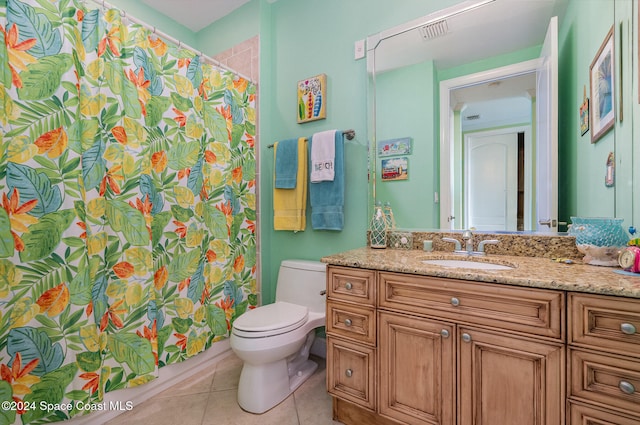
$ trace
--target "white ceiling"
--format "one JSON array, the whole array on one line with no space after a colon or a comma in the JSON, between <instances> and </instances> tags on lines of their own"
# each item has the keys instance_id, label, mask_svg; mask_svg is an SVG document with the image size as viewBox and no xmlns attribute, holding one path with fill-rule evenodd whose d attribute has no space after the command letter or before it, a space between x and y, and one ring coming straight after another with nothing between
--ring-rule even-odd
<instances>
[{"instance_id":1,"label":"white ceiling","mask_svg":"<svg viewBox=\"0 0 640 425\"><path fill-rule=\"evenodd\" d=\"M440 21L445 16L450 16L452 9L459 9L461 5L475 3L470 1L437 12L382 32L368 38L367 50L375 48L375 63L376 73L401 66L433 60L438 69L446 69L479 60L521 50L542 44L551 16L558 16L560 21L566 7L567 0L496 0L471 11L457 14L446 19L448 30L444 35L424 40L420 32L420 27L426 24ZM376 38L383 38L376 47Z\"/></svg>"},{"instance_id":2,"label":"white ceiling","mask_svg":"<svg viewBox=\"0 0 640 425\"><path fill-rule=\"evenodd\" d=\"M225 16L250 0L182 0L178 1L174 0L140 0L145 4L188 28L193 32L197 32L219 19Z\"/></svg>"},{"instance_id":3,"label":"white ceiling","mask_svg":"<svg viewBox=\"0 0 640 425\"><path fill-rule=\"evenodd\" d=\"M536 89L536 73L527 73L490 82L473 85L451 91L451 104L456 109L461 110L463 132L480 128L495 127L520 123L530 122L532 118L531 113L532 97L535 97ZM476 115L480 117L473 120L467 120L467 117Z\"/></svg>"}]
</instances>

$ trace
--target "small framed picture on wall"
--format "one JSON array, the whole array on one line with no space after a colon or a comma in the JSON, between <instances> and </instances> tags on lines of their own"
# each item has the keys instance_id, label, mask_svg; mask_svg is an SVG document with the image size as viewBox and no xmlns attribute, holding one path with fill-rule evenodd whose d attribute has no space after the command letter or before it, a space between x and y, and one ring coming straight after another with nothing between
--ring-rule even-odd
<instances>
[{"instance_id":1,"label":"small framed picture on wall","mask_svg":"<svg viewBox=\"0 0 640 425\"><path fill-rule=\"evenodd\" d=\"M408 157L397 157L395 158L383 159L381 162L381 177L382 181L407 180L408 178Z\"/></svg>"},{"instance_id":2,"label":"small framed picture on wall","mask_svg":"<svg viewBox=\"0 0 640 425\"><path fill-rule=\"evenodd\" d=\"M326 118L326 89L327 79L325 74L321 74L298 81L297 88L297 109L298 107L297 120L299 124Z\"/></svg>"},{"instance_id":3,"label":"small framed picture on wall","mask_svg":"<svg viewBox=\"0 0 640 425\"><path fill-rule=\"evenodd\" d=\"M615 108L614 93L615 89L614 32L614 27L612 26L605 38L590 66L590 86L591 100L590 104L591 128L591 142L595 144L607 131L613 127L615 119Z\"/></svg>"}]
</instances>

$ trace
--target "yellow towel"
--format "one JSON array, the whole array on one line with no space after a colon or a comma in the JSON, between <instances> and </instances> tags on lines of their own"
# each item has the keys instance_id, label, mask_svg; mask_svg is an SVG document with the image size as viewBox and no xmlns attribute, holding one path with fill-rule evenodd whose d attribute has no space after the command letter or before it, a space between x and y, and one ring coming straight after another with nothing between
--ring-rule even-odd
<instances>
[{"instance_id":1,"label":"yellow towel","mask_svg":"<svg viewBox=\"0 0 640 425\"><path fill-rule=\"evenodd\" d=\"M307 139L303 137L298 139L298 157L297 180L296 187L292 189L279 189L274 187L274 230L304 231L306 226L307 181ZM278 143L274 144L274 165L277 152L277 147Z\"/></svg>"}]
</instances>

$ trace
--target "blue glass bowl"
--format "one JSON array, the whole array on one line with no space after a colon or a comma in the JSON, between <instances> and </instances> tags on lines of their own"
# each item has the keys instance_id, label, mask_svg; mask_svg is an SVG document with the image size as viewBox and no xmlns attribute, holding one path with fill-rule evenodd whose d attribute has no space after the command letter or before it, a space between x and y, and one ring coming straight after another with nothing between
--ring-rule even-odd
<instances>
[{"instance_id":1,"label":"blue glass bowl","mask_svg":"<svg viewBox=\"0 0 640 425\"><path fill-rule=\"evenodd\" d=\"M571 217L572 224L569 230L568 234L575 237L578 250L585 255L583 261L589 264L607 266L616 266L618 251L628 243L629 236L622 226L623 219L613 218Z\"/></svg>"}]
</instances>

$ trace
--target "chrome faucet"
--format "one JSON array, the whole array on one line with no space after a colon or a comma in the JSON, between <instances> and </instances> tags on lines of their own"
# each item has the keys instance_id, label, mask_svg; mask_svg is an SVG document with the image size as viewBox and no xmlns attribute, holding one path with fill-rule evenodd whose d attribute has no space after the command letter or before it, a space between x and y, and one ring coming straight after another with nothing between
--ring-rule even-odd
<instances>
[{"instance_id":1,"label":"chrome faucet","mask_svg":"<svg viewBox=\"0 0 640 425\"><path fill-rule=\"evenodd\" d=\"M458 240L453 238L443 237L442 240L446 242L450 242L455 244L454 251L455 252L461 252L461 244Z\"/></svg>"},{"instance_id":2,"label":"chrome faucet","mask_svg":"<svg viewBox=\"0 0 640 425\"><path fill-rule=\"evenodd\" d=\"M462 239L465 244L465 250L462 250L461 242L457 239L445 237L442 238L443 241L448 242L455 243L454 252L456 254L469 255L467 256L476 255L481 256L485 255L485 246L489 244L498 244L499 240L491 239L484 240L479 242L477 251L473 251L473 235L471 230L467 229L462 232Z\"/></svg>"},{"instance_id":3,"label":"chrome faucet","mask_svg":"<svg viewBox=\"0 0 640 425\"><path fill-rule=\"evenodd\" d=\"M473 236L472 231L467 229L463 231L462 236L462 240L465 241L465 246L467 256L468 255L472 255L473 253Z\"/></svg>"},{"instance_id":4,"label":"chrome faucet","mask_svg":"<svg viewBox=\"0 0 640 425\"><path fill-rule=\"evenodd\" d=\"M488 244L494 245L499 244L499 240L491 239L487 240L484 240L478 243L478 253L480 253L480 255L484 255L485 253L485 245L489 245Z\"/></svg>"}]
</instances>

